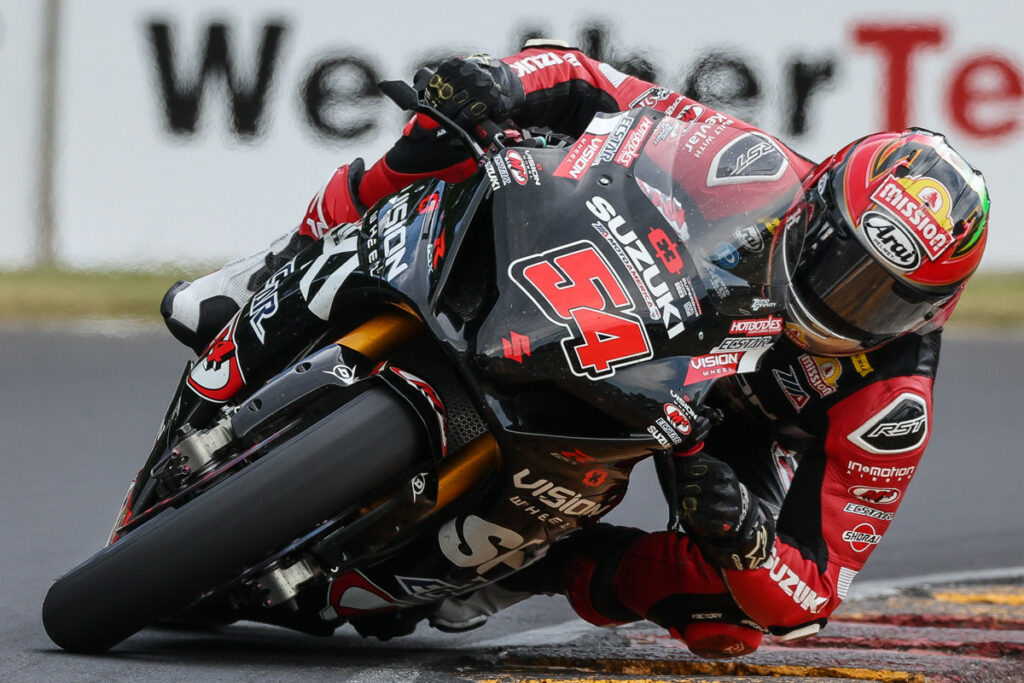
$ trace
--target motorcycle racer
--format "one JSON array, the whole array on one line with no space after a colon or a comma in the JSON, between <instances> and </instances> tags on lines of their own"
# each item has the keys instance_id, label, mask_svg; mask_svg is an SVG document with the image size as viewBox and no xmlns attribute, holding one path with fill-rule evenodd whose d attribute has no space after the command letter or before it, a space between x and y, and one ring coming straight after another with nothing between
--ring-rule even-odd
<instances>
[{"instance_id":1,"label":"motorcycle racer","mask_svg":"<svg viewBox=\"0 0 1024 683\"><path fill-rule=\"evenodd\" d=\"M443 114L487 137L483 122L511 120L522 126L540 125L578 137L594 114L646 105L689 124L694 159L677 180L690 192L714 183L736 186L736 201L772 178L772 170L790 164L803 180L804 204L792 220L806 221L807 238L789 290L786 321L768 316L758 326L735 326L736 339L783 331L786 336L764 355L758 372L720 379L713 400L729 428L711 428L701 447L680 455L676 486L687 530L652 533L600 524L557 544L545 559L491 591L463 601L449 600L434 623L449 628L478 625L481 616L528 592L564 592L581 617L600 626L646 618L667 628L697 653L709 657L733 657L756 650L766 630L788 639L814 634L844 598L853 579L887 529L918 466L931 431L931 397L943 325L982 256L989 203L983 179L939 135L921 130L875 134L854 142L816 166L764 132L674 92L620 72L562 44L537 43L502 61L484 55L445 61L427 85L426 94ZM358 220L366 206L422 177L465 180L477 166L432 120L418 114L392 149L367 170L360 159L338 169L312 200L300 228L267 251L191 283L178 283L166 294L161 308L173 334L198 352L282 263L337 224ZM740 144L746 152L725 167L723 151Z\"/></svg>"}]
</instances>

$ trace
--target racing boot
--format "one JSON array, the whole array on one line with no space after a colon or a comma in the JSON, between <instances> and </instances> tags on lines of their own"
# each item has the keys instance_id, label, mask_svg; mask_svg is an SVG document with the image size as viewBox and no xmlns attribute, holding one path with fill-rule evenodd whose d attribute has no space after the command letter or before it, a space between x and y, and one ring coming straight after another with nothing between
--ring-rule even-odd
<instances>
[{"instance_id":1,"label":"racing boot","mask_svg":"<svg viewBox=\"0 0 1024 683\"><path fill-rule=\"evenodd\" d=\"M363 160L358 158L350 164L339 168L311 200L301 226L276 240L267 250L233 262L192 282L181 280L170 287L162 299L160 311L171 334L197 354L201 353L231 319L264 285L270 277L303 249L340 224L358 221L365 209L358 196L358 187L364 172Z\"/></svg>"},{"instance_id":2,"label":"racing boot","mask_svg":"<svg viewBox=\"0 0 1024 683\"><path fill-rule=\"evenodd\" d=\"M456 633L467 631L483 626L492 615L535 594L531 592L509 590L495 583L493 583L465 597L452 597L444 599L433 614L429 618L429 622L432 627L443 632Z\"/></svg>"},{"instance_id":3,"label":"racing boot","mask_svg":"<svg viewBox=\"0 0 1024 683\"><path fill-rule=\"evenodd\" d=\"M180 280L170 287L161 301L160 311L169 330L174 337L198 354L202 352L231 319L267 281L269 277L305 247L314 242L313 238L296 231L288 233L277 240L265 251L227 264L220 269L191 282Z\"/></svg>"}]
</instances>

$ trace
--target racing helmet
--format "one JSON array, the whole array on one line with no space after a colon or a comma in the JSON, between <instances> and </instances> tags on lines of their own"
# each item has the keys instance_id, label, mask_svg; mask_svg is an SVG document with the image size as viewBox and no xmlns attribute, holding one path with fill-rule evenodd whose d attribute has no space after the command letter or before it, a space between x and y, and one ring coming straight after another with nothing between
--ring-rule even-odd
<instances>
[{"instance_id":1,"label":"racing helmet","mask_svg":"<svg viewBox=\"0 0 1024 683\"><path fill-rule=\"evenodd\" d=\"M799 260L793 272L787 295L787 336L800 346L820 355L848 355L873 349L903 334L940 327L952 311L965 284L981 260L987 236L989 199L983 176L950 147L942 135L916 128L899 132L877 133L857 140L817 166L804 183L806 189L807 233Z\"/></svg>"}]
</instances>

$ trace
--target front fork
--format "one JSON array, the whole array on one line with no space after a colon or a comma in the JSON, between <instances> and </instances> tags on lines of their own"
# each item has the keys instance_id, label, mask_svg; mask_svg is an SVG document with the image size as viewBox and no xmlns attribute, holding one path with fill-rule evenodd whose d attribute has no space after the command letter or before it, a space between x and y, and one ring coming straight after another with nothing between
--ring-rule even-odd
<instances>
[{"instance_id":1,"label":"front fork","mask_svg":"<svg viewBox=\"0 0 1024 683\"><path fill-rule=\"evenodd\" d=\"M173 433L171 426L178 420L183 404L196 397L186 386L189 375L187 371L167 415L154 452L131 486L120 511L109 542L116 540L124 531L142 521L136 518L170 501L157 495L154 474L172 463L175 468L189 467L183 458L194 457L192 441L204 442L206 429L187 436ZM339 355L353 357L352 350L364 359L359 365L365 370L384 361L398 349L421 336L425 329L423 322L412 310L403 305L385 305L378 313L342 335L334 344L344 348ZM441 459L437 469L437 492L431 507L417 506L416 519L423 519L432 515L463 495L476 483L500 466L500 452L493 436L485 433L450 455ZM273 413L258 391L239 405L239 411L230 419L235 437L251 436L263 420L257 413ZM418 379L396 370L396 374L406 376L396 380L388 375L388 384L409 396L409 386ZM339 362L332 370L348 377L338 376L345 383L357 380L355 369ZM434 452L443 452L443 430L434 429L428 424L428 434L442 434L441 443L432 443ZM425 390L414 386L425 397L428 392L436 402L436 394L424 383ZM235 329L242 313L225 329ZM204 459L211 460L214 453L204 454ZM171 498L177 498L184 491L180 491ZM189 415L197 414L193 407ZM303 395L301 391L296 396L301 399Z\"/></svg>"}]
</instances>

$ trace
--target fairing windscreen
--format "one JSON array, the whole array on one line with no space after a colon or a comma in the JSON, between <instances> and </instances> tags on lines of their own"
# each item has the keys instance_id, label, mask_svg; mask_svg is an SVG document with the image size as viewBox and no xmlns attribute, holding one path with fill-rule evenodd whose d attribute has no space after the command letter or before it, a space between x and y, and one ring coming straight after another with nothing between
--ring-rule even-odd
<instances>
[{"instance_id":1,"label":"fairing windscreen","mask_svg":"<svg viewBox=\"0 0 1024 683\"><path fill-rule=\"evenodd\" d=\"M716 309L723 315L740 316L783 305L786 289L799 255L805 230L803 190L799 179L779 149L764 136L747 133L726 144L710 163L696 158L687 136L672 129L685 128L685 123L664 117L646 143L634 167L636 184L683 242ZM777 157L750 161L752 145L770 145ZM743 176L728 176L731 170L742 166Z\"/></svg>"}]
</instances>

